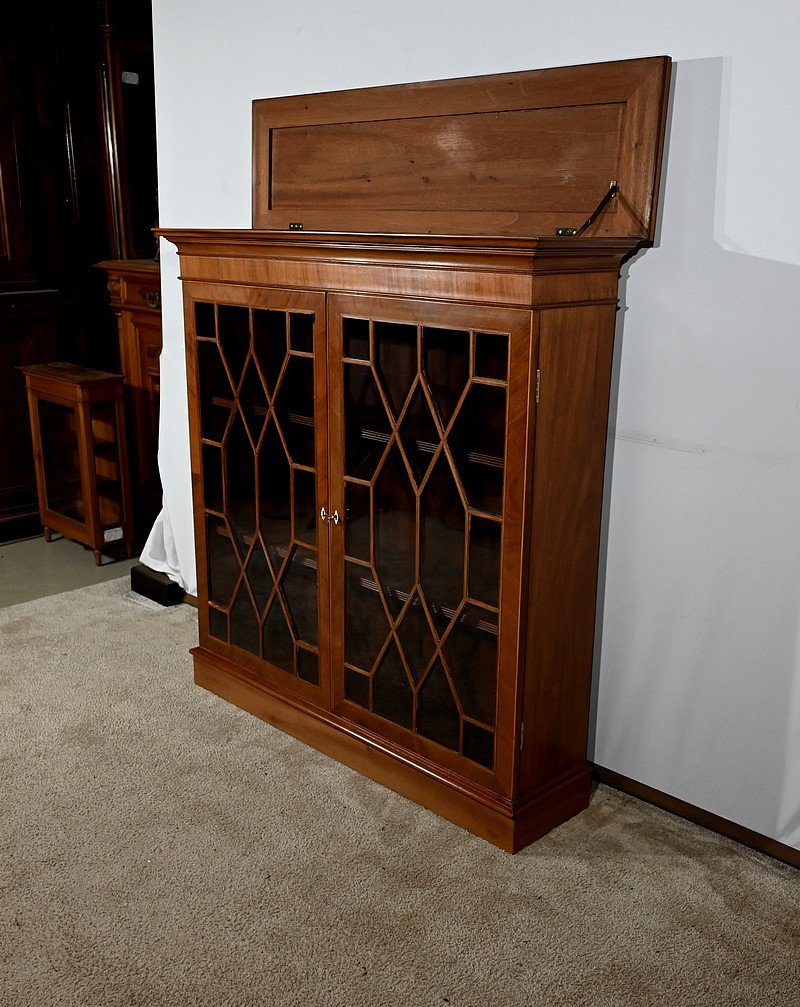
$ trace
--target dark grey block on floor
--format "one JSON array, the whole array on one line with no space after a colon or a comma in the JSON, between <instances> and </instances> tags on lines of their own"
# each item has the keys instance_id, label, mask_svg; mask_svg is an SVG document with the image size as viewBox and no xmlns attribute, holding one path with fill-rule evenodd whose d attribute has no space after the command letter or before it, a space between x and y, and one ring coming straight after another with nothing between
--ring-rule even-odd
<instances>
[{"instance_id":1,"label":"dark grey block on floor","mask_svg":"<svg viewBox=\"0 0 800 1007\"><path fill-rule=\"evenodd\" d=\"M166 574L152 570L143 564L139 564L131 568L130 574L131 590L148 598L164 606L178 605L184 601L185 593L181 586L169 578Z\"/></svg>"}]
</instances>

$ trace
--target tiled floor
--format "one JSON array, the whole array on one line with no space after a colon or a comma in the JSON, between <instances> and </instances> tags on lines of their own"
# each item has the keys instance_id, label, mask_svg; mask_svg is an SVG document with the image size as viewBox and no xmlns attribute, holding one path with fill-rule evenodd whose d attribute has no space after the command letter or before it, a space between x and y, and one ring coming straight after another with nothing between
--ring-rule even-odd
<instances>
[{"instance_id":1,"label":"tiled floor","mask_svg":"<svg viewBox=\"0 0 800 1007\"><path fill-rule=\"evenodd\" d=\"M7 543L0 543L0 608L125 576L139 559L116 559L103 555L103 566L97 567L91 551L79 544L63 538L54 538L49 544L41 536Z\"/></svg>"}]
</instances>

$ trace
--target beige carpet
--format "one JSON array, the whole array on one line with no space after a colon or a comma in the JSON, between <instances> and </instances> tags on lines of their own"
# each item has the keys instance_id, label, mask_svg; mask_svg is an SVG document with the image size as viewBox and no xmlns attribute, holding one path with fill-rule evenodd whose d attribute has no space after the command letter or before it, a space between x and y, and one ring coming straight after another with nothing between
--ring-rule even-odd
<instances>
[{"instance_id":1,"label":"beige carpet","mask_svg":"<svg viewBox=\"0 0 800 1007\"><path fill-rule=\"evenodd\" d=\"M193 686L188 649L195 639L195 613L187 607L158 611L135 602L123 579L0 611L0 1002L3 1007L167 1007L329 1007L442 1007L563 1007L636 1005L778 1007L800 1004L799 873L601 786L588 811L516 857L509 857Z\"/></svg>"}]
</instances>

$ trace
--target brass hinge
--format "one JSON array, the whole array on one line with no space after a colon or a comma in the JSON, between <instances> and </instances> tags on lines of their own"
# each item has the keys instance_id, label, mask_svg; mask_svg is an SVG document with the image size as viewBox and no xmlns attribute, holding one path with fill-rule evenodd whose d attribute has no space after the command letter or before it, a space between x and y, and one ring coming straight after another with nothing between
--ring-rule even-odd
<instances>
[{"instance_id":1,"label":"brass hinge","mask_svg":"<svg viewBox=\"0 0 800 1007\"><path fill-rule=\"evenodd\" d=\"M541 371L538 368L536 374L535 399L536 404L538 404L540 399Z\"/></svg>"},{"instance_id":2,"label":"brass hinge","mask_svg":"<svg viewBox=\"0 0 800 1007\"><path fill-rule=\"evenodd\" d=\"M524 746L524 721L521 725L520 740L520 750L521 752Z\"/></svg>"}]
</instances>

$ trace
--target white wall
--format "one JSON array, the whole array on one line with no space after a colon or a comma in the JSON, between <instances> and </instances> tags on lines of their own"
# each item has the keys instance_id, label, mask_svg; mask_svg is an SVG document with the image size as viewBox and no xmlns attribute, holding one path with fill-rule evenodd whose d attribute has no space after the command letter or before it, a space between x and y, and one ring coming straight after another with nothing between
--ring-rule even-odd
<instances>
[{"instance_id":1,"label":"white wall","mask_svg":"<svg viewBox=\"0 0 800 1007\"><path fill-rule=\"evenodd\" d=\"M800 849L800 369L798 365L800 302L800 137L795 100L800 90L800 8L793 0L764 2L681 0L543 4L534 0L347 0L288 4L247 0L154 0L154 13L161 220L165 226L248 227L250 222L250 103L252 98L663 54L677 60L660 244L629 263L618 353L619 392L612 419L607 537L601 581L601 619L591 757L601 764ZM162 242L164 325L161 463L173 540L164 556L191 588L194 582L180 291L174 249ZM161 542L157 533L150 546L151 561Z\"/></svg>"}]
</instances>

